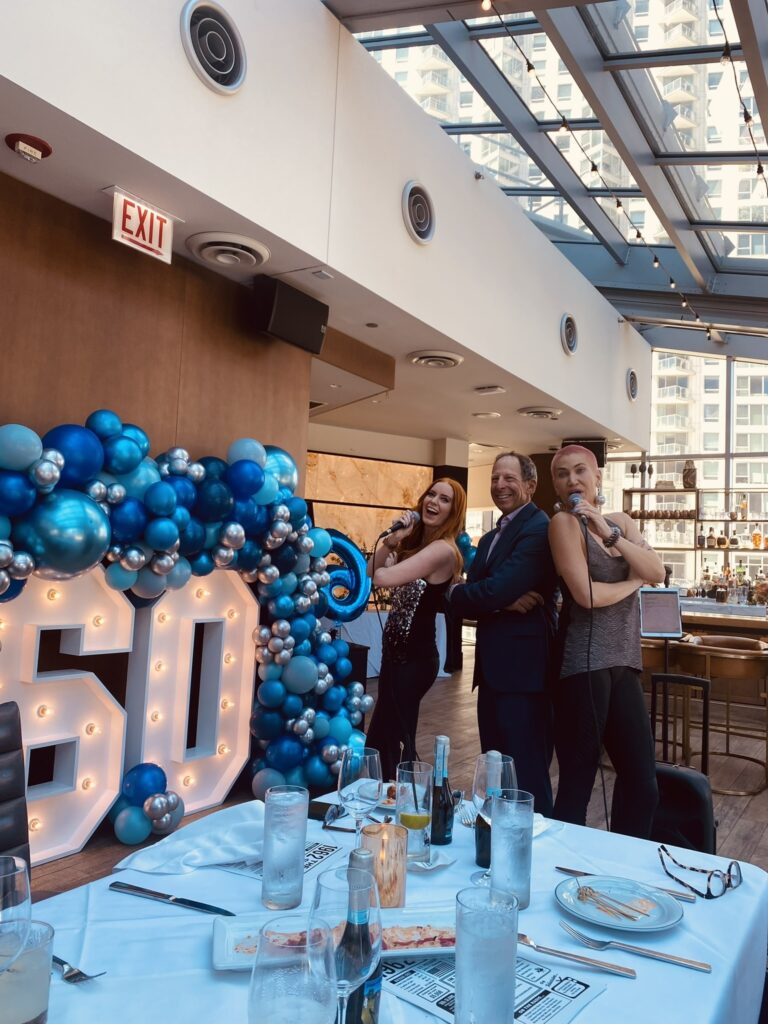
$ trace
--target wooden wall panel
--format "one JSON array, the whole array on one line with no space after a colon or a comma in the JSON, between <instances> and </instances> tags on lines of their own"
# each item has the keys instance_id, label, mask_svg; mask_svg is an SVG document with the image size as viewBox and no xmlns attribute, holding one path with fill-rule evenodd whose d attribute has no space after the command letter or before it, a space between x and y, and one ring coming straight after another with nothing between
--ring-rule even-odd
<instances>
[{"instance_id":1,"label":"wooden wall panel","mask_svg":"<svg viewBox=\"0 0 768 1024\"><path fill-rule=\"evenodd\" d=\"M0 398L0 422L21 422L42 433L60 422L81 422L94 408L109 407L148 431L154 454L178 442L194 454L224 454L235 437L250 435L290 450L303 470L307 444L310 354L248 331L241 315L244 288L177 257L170 267L111 241L110 224L7 176L0 175L0 352L4 382Z\"/></svg>"}]
</instances>

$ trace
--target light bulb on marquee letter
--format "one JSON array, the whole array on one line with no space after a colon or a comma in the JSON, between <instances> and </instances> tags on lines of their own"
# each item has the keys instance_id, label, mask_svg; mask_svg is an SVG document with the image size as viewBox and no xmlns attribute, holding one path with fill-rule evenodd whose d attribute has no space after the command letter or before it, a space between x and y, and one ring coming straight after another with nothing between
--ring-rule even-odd
<instances>
[{"instance_id":1,"label":"light bulb on marquee letter","mask_svg":"<svg viewBox=\"0 0 768 1024\"><path fill-rule=\"evenodd\" d=\"M49 601L54 602L59 600L61 596L61 592L55 588L50 588L47 593L47 597Z\"/></svg>"},{"instance_id":2,"label":"light bulb on marquee letter","mask_svg":"<svg viewBox=\"0 0 768 1024\"><path fill-rule=\"evenodd\" d=\"M92 778L87 777L82 780L81 786L83 790L87 791L93 788L95 784Z\"/></svg>"},{"instance_id":3,"label":"light bulb on marquee letter","mask_svg":"<svg viewBox=\"0 0 768 1024\"><path fill-rule=\"evenodd\" d=\"M155 723L162 721L163 717L162 713L159 711L153 711L150 716L151 721Z\"/></svg>"},{"instance_id":4,"label":"light bulb on marquee letter","mask_svg":"<svg viewBox=\"0 0 768 1024\"><path fill-rule=\"evenodd\" d=\"M100 627L104 625L105 621L105 617L99 614L94 616L92 622L95 627Z\"/></svg>"},{"instance_id":5,"label":"light bulb on marquee letter","mask_svg":"<svg viewBox=\"0 0 768 1024\"><path fill-rule=\"evenodd\" d=\"M43 718L47 718L53 715L53 709L49 705L41 704L37 709L37 713L38 717Z\"/></svg>"},{"instance_id":6,"label":"light bulb on marquee letter","mask_svg":"<svg viewBox=\"0 0 768 1024\"><path fill-rule=\"evenodd\" d=\"M101 735L101 729L96 723L90 722L86 726L84 732L89 736Z\"/></svg>"},{"instance_id":7,"label":"light bulb on marquee letter","mask_svg":"<svg viewBox=\"0 0 768 1024\"><path fill-rule=\"evenodd\" d=\"M161 612L157 617L158 623L165 623L170 621L172 617L169 613L165 612Z\"/></svg>"},{"instance_id":8,"label":"light bulb on marquee letter","mask_svg":"<svg viewBox=\"0 0 768 1024\"><path fill-rule=\"evenodd\" d=\"M228 665L235 663L237 659L231 652L227 652L224 657L224 663Z\"/></svg>"},{"instance_id":9,"label":"light bulb on marquee letter","mask_svg":"<svg viewBox=\"0 0 768 1024\"><path fill-rule=\"evenodd\" d=\"M29 820L28 825L30 832L38 832L42 827L42 821L36 817Z\"/></svg>"}]
</instances>

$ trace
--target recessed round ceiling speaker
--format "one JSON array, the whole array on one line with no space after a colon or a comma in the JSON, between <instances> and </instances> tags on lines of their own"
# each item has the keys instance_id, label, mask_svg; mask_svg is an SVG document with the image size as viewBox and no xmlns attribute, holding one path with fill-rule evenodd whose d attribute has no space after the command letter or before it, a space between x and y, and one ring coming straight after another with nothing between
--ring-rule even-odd
<instances>
[{"instance_id":1,"label":"recessed round ceiling speaker","mask_svg":"<svg viewBox=\"0 0 768 1024\"><path fill-rule=\"evenodd\" d=\"M244 45L238 29L228 14L217 4L208 0L188 0L181 12L181 36L186 55L193 69L204 84L214 91L228 95L237 91L244 82L246 71L246 57Z\"/></svg>"},{"instance_id":2,"label":"recessed round ceiling speaker","mask_svg":"<svg viewBox=\"0 0 768 1024\"><path fill-rule=\"evenodd\" d=\"M432 369L454 368L460 365L464 361L464 357L456 353L443 350L422 350L409 353L406 358L414 365Z\"/></svg>"},{"instance_id":3,"label":"recessed round ceiling speaker","mask_svg":"<svg viewBox=\"0 0 768 1024\"><path fill-rule=\"evenodd\" d=\"M578 336L576 322L574 318L568 314L564 314L561 320L560 327L560 338L563 349L568 356L574 355L578 346Z\"/></svg>"},{"instance_id":4,"label":"recessed round ceiling speaker","mask_svg":"<svg viewBox=\"0 0 768 1024\"><path fill-rule=\"evenodd\" d=\"M561 409L551 407L535 406L530 406L517 409L518 414L529 418L543 420L557 420L562 413Z\"/></svg>"},{"instance_id":5,"label":"recessed round ceiling speaker","mask_svg":"<svg viewBox=\"0 0 768 1024\"><path fill-rule=\"evenodd\" d=\"M630 368L627 372L626 379L626 387L629 400L633 402L637 400L639 392L639 384L637 375L634 369Z\"/></svg>"},{"instance_id":6,"label":"recessed round ceiling speaker","mask_svg":"<svg viewBox=\"0 0 768 1024\"><path fill-rule=\"evenodd\" d=\"M404 188L402 198L402 213L406 228L413 239L420 244L428 244L433 238L435 227L435 216L432 202L425 188L418 181L409 181Z\"/></svg>"},{"instance_id":7,"label":"recessed round ceiling speaker","mask_svg":"<svg viewBox=\"0 0 768 1024\"><path fill-rule=\"evenodd\" d=\"M248 237L233 233L216 231L198 233L187 238L185 243L189 251L200 261L217 270L228 272L234 275L248 276L259 270L270 259L270 251L266 246Z\"/></svg>"}]
</instances>

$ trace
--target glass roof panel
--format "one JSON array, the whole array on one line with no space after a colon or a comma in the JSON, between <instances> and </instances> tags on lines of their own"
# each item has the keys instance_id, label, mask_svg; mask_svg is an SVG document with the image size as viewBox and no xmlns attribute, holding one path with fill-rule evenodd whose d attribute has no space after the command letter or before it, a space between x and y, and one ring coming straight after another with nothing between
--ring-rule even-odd
<instances>
[{"instance_id":1,"label":"glass roof panel","mask_svg":"<svg viewBox=\"0 0 768 1024\"><path fill-rule=\"evenodd\" d=\"M587 241L594 240L594 235L578 216L566 201L561 196L530 196L513 197L512 201L517 201L534 222L540 218L552 223L557 235L564 240L569 239L580 241ZM546 232L551 235L551 231Z\"/></svg>"},{"instance_id":2,"label":"glass roof panel","mask_svg":"<svg viewBox=\"0 0 768 1024\"><path fill-rule=\"evenodd\" d=\"M669 239L647 200L641 197L621 197L622 209L617 208L613 197L599 196L596 200L628 241L632 244L642 245L644 241L651 246L669 245ZM638 230L642 233L642 240L635 237Z\"/></svg>"},{"instance_id":3,"label":"glass roof panel","mask_svg":"<svg viewBox=\"0 0 768 1024\"><path fill-rule=\"evenodd\" d=\"M488 26L489 27L494 27L499 25L499 17L495 15L465 19L465 24L471 28ZM510 24L517 21L531 20L535 20L535 15L532 10L527 12L520 12L502 15L502 19L504 23Z\"/></svg>"},{"instance_id":4,"label":"glass roof panel","mask_svg":"<svg viewBox=\"0 0 768 1024\"><path fill-rule=\"evenodd\" d=\"M553 132L551 138L586 185L591 188L604 187L603 181L611 188L636 187L636 183L612 143L606 132L600 129L591 129L572 133L562 132ZM592 161L597 165L602 179L591 171Z\"/></svg>"},{"instance_id":5,"label":"glass roof panel","mask_svg":"<svg viewBox=\"0 0 768 1024\"><path fill-rule=\"evenodd\" d=\"M495 133L491 134L465 134L452 136L460 147L476 165L483 168L484 172L496 179L500 186L541 188L552 187L550 182L534 162L509 133Z\"/></svg>"},{"instance_id":6,"label":"glass roof panel","mask_svg":"<svg viewBox=\"0 0 768 1024\"><path fill-rule=\"evenodd\" d=\"M724 254L721 258L722 270L729 271L745 270L762 273L768 272L768 232L724 232L720 233L704 233L713 250Z\"/></svg>"},{"instance_id":7,"label":"glass roof panel","mask_svg":"<svg viewBox=\"0 0 768 1024\"><path fill-rule=\"evenodd\" d=\"M755 160L743 164L701 165L694 167L670 167L668 170L685 196L693 220L716 221L738 221L748 223L768 222L768 186L766 179L760 180L756 173Z\"/></svg>"},{"instance_id":8,"label":"glass roof panel","mask_svg":"<svg viewBox=\"0 0 768 1024\"><path fill-rule=\"evenodd\" d=\"M724 34L716 15L711 0L619 0L619 2L601 3L585 7L589 19L596 30L599 43L605 55L625 54L639 51L683 49L724 44ZM717 0L717 8L725 28L725 34L732 45L739 41L729 0Z\"/></svg>"},{"instance_id":9,"label":"glass roof panel","mask_svg":"<svg viewBox=\"0 0 768 1024\"><path fill-rule=\"evenodd\" d=\"M386 28L386 29L355 33L355 38L361 41L365 41L402 35L409 35L425 31L424 25L417 25Z\"/></svg>"},{"instance_id":10,"label":"glass roof panel","mask_svg":"<svg viewBox=\"0 0 768 1024\"><path fill-rule=\"evenodd\" d=\"M519 36L514 42L507 36L480 40L481 44L516 92L539 121L550 120L564 116L568 118L593 117L593 112L548 37L543 33ZM530 61L535 70L535 74L527 74L525 61Z\"/></svg>"}]
</instances>

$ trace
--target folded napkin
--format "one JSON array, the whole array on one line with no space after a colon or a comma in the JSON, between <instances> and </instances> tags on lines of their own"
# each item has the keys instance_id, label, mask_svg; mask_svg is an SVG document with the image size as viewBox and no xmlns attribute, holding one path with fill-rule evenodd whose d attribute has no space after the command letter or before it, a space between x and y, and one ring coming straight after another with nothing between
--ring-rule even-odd
<instances>
[{"instance_id":1,"label":"folded napkin","mask_svg":"<svg viewBox=\"0 0 768 1024\"><path fill-rule=\"evenodd\" d=\"M151 873L183 874L191 872L198 868L239 862L252 863L262 860L264 820L264 802L255 800L221 810L189 824L168 836L153 846L130 854L116 865L116 869L131 869Z\"/></svg>"},{"instance_id":2,"label":"folded napkin","mask_svg":"<svg viewBox=\"0 0 768 1024\"><path fill-rule=\"evenodd\" d=\"M445 851L432 848L430 854L430 858L429 862L423 861L408 861L406 870L417 873L426 873L438 869L448 867L456 862L456 857L452 857Z\"/></svg>"},{"instance_id":3,"label":"folded napkin","mask_svg":"<svg viewBox=\"0 0 768 1024\"><path fill-rule=\"evenodd\" d=\"M551 821L539 813L535 813L533 823L533 837L536 837L549 829L551 825Z\"/></svg>"}]
</instances>

